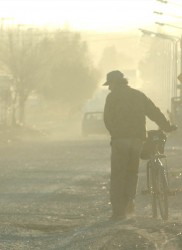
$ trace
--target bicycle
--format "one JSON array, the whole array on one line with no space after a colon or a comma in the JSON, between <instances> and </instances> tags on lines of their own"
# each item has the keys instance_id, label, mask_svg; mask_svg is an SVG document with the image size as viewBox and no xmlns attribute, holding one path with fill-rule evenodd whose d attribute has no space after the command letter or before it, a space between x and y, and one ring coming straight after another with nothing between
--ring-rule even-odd
<instances>
[{"instance_id":1,"label":"bicycle","mask_svg":"<svg viewBox=\"0 0 182 250\"><path fill-rule=\"evenodd\" d=\"M167 138L166 134L163 131L159 130L152 130L148 131L148 136L147 141L146 141L141 154L141 159L147 159L146 172L147 170L147 193L151 194L152 200L152 214L153 218L157 218L159 210L161 217L163 220L167 220L168 218L169 213L168 208L168 202L169 188L167 170L167 161L163 162L162 158L163 159L166 159L166 155L164 153L164 149Z\"/></svg>"}]
</instances>

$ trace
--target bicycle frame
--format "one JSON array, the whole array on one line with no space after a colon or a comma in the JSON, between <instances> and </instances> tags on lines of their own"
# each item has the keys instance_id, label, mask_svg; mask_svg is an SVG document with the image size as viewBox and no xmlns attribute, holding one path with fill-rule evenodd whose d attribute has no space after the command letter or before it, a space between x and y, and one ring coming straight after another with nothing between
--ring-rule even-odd
<instances>
[{"instance_id":1,"label":"bicycle frame","mask_svg":"<svg viewBox=\"0 0 182 250\"><path fill-rule=\"evenodd\" d=\"M147 163L147 187L149 192L151 192L151 188L152 188L152 193L153 192L156 190L153 190L154 188L151 187L149 178L149 172L150 170L154 172L158 171L162 171L162 172L164 175L166 179L166 180L168 184L168 180L166 170L161 160L159 159L161 159L161 155L154 155L156 156L152 157L151 158ZM162 158L165 158L165 156L164 154Z\"/></svg>"}]
</instances>

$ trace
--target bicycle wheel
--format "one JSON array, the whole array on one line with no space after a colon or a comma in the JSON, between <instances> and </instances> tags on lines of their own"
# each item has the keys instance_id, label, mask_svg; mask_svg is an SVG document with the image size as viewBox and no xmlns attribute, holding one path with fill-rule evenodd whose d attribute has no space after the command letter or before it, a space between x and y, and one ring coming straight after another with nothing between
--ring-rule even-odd
<instances>
[{"instance_id":1,"label":"bicycle wheel","mask_svg":"<svg viewBox=\"0 0 182 250\"><path fill-rule=\"evenodd\" d=\"M157 169L153 168L151 170L151 175L152 181L151 179L152 185L152 214L153 218L157 218L157 199L156 184L156 170Z\"/></svg>"},{"instance_id":2,"label":"bicycle wheel","mask_svg":"<svg viewBox=\"0 0 182 250\"><path fill-rule=\"evenodd\" d=\"M149 192L151 195L152 199L151 204L152 202L152 216L153 218L157 218L157 203L156 186L156 175L155 171L156 171L154 167L153 167L151 163L150 162L147 166L147 185Z\"/></svg>"},{"instance_id":3,"label":"bicycle wheel","mask_svg":"<svg viewBox=\"0 0 182 250\"><path fill-rule=\"evenodd\" d=\"M163 220L167 220L168 218L168 186L167 179L166 177L164 168L161 166L159 166L157 178L156 177L157 183L156 181L157 187L157 199L159 207L159 209L161 216Z\"/></svg>"}]
</instances>

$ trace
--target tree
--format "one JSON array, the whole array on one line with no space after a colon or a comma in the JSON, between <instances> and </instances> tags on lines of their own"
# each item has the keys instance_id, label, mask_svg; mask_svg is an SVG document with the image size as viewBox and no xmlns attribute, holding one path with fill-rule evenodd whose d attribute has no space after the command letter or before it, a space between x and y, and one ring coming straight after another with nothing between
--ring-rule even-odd
<instances>
[{"instance_id":1,"label":"tree","mask_svg":"<svg viewBox=\"0 0 182 250\"><path fill-rule=\"evenodd\" d=\"M31 92L35 89L38 83L38 79L39 71L42 65L41 55L39 48L40 41L36 33L31 30L11 29L13 30L4 31L2 35L0 50L0 60L5 66L7 72L12 75L13 79L13 103L12 122L13 124L17 123L23 124L25 116L25 107L26 101Z\"/></svg>"},{"instance_id":2,"label":"tree","mask_svg":"<svg viewBox=\"0 0 182 250\"><path fill-rule=\"evenodd\" d=\"M8 73L12 75L13 79L13 89L14 93L13 97L13 123L19 122L23 125L25 117L25 104L30 94L34 89L50 100L59 100L67 105L72 109L79 109L83 102L92 95L97 85L98 75L98 71L93 67L89 57L88 49L85 42L82 41L79 34L67 31L54 31L50 32L38 29L24 29L19 27L15 29L3 31L0 47L0 61L6 69Z\"/></svg>"},{"instance_id":3,"label":"tree","mask_svg":"<svg viewBox=\"0 0 182 250\"><path fill-rule=\"evenodd\" d=\"M66 31L57 31L44 45L49 48L47 56L50 63L47 70L45 75L46 77L45 81L46 83L43 87L43 93L46 98L54 100L58 100L63 103L67 104L71 110L75 109L79 109L87 99L91 97L97 86L98 81L99 77L99 72L93 66L89 56L89 53L86 42L82 41L79 34Z\"/></svg>"},{"instance_id":4,"label":"tree","mask_svg":"<svg viewBox=\"0 0 182 250\"><path fill-rule=\"evenodd\" d=\"M103 51L101 59L99 63L99 69L100 67L103 71L104 72L108 72L112 70L110 69L116 69L121 68L121 70L131 69L135 67L134 65L134 61L132 57L127 55L125 52L119 51L118 51L116 47L112 45L113 46L106 47Z\"/></svg>"}]
</instances>

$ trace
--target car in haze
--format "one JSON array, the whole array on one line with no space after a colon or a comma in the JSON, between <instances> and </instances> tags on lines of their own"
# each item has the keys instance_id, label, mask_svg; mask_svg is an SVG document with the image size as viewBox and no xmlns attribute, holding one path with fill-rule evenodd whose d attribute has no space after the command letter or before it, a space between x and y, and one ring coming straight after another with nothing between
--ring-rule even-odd
<instances>
[{"instance_id":1,"label":"car in haze","mask_svg":"<svg viewBox=\"0 0 182 250\"><path fill-rule=\"evenodd\" d=\"M100 135L107 134L107 131L104 124L103 116L103 112L85 112L83 117L82 124L82 134L83 136L94 135Z\"/></svg>"}]
</instances>

